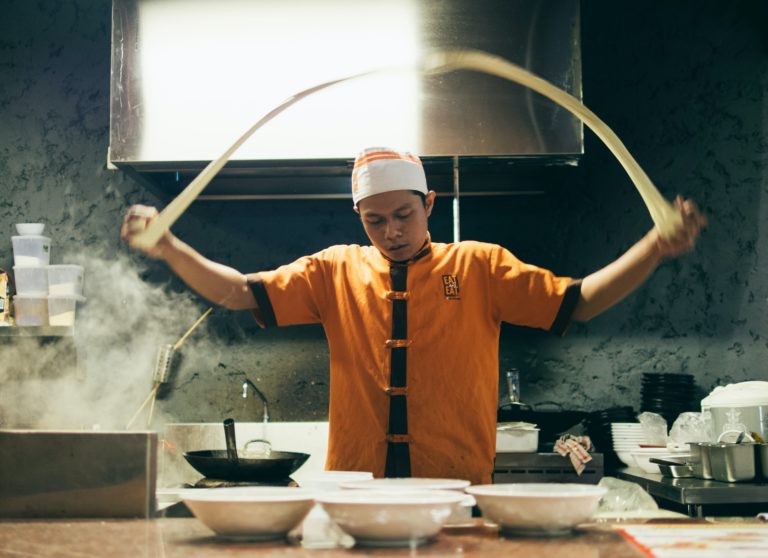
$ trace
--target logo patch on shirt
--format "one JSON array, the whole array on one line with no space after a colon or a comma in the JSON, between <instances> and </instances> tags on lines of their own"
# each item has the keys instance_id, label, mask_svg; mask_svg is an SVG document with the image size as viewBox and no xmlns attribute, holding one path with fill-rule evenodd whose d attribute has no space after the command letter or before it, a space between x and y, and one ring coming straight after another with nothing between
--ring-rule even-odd
<instances>
[{"instance_id":1,"label":"logo patch on shirt","mask_svg":"<svg viewBox=\"0 0 768 558\"><path fill-rule=\"evenodd\" d=\"M442 280L444 292L446 299L460 299L460 290L459 283L457 275L442 275Z\"/></svg>"}]
</instances>

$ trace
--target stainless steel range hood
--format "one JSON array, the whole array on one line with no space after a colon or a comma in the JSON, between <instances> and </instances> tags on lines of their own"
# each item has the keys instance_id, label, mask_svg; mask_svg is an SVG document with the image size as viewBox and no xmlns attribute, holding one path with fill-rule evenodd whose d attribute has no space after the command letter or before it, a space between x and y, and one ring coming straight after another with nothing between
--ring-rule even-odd
<instances>
[{"instance_id":1,"label":"stainless steel range hood","mask_svg":"<svg viewBox=\"0 0 768 558\"><path fill-rule=\"evenodd\" d=\"M284 99L312 85L372 69L412 64L430 50L461 48L480 49L516 62L581 99L579 0L390 0L383 2L365 0L113 0L110 162L118 167L137 171L169 191L179 190L209 161L217 157L245 130ZM209 196L257 192L347 195L347 184L338 179L347 176L354 154L365 146L384 145L413 150L423 157L428 173L445 177L448 189L455 164L467 175L506 172L521 165L574 163L583 152L582 122L550 101L514 83L483 74L467 71L430 77L403 71L382 73L337 85L299 102L256 133L238 152L205 192ZM291 190L285 190L285 176L291 176Z\"/></svg>"}]
</instances>

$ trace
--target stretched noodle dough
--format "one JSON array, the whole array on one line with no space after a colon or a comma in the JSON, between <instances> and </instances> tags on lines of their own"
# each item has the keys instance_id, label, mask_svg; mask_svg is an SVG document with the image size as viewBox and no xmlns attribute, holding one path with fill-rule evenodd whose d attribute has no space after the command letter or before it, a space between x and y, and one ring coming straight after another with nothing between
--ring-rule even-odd
<instances>
[{"instance_id":1,"label":"stretched noodle dough","mask_svg":"<svg viewBox=\"0 0 768 558\"><path fill-rule=\"evenodd\" d=\"M648 209L652 219L663 237L670 237L682 221L680 214L660 193L614 132L591 111L576 98L534 74L500 57L476 50L452 50L437 52L427 55L417 70L432 74L439 74L459 70L475 70L493 75L519 83L549 98L579 118L601 139L622 165L639 192ZM144 231L131 239L132 246L148 249L154 246L165 231L170 228L227 162L237 149L257 130L273 118L300 100L316 92L336 84L386 70L379 70L354 75L324 83L297 93L272 110L249 129L225 152L206 166L196 178L172 201Z\"/></svg>"}]
</instances>

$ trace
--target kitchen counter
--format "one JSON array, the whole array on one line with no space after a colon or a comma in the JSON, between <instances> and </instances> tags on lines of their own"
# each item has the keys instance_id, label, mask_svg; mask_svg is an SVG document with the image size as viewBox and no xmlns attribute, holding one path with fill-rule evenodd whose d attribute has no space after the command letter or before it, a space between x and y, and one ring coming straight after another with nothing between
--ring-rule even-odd
<instances>
[{"instance_id":1,"label":"kitchen counter","mask_svg":"<svg viewBox=\"0 0 768 558\"><path fill-rule=\"evenodd\" d=\"M636 483L657 499L673 502L686 507L689 517L702 517L707 514L704 506L712 506L716 505L729 506L732 515L755 515L751 510L748 514L739 512L749 505L756 505L759 511L768 511L768 482L749 482L731 483L695 478L668 478L659 474L649 473L634 469L622 469L617 472L616 477Z\"/></svg>"},{"instance_id":2,"label":"kitchen counter","mask_svg":"<svg viewBox=\"0 0 768 558\"><path fill-rule=\"evenodd\" d=\"M305 549L297 542L246 543L221 540L195 518L163 518L151 520L0 520L0 556L29 556L40 557L69 556L103 558L194 558L240 556L278 558L310 557L327 558L361 555L392 556L434 556L459 555L482 557L504 556L509 557L546 556L550 558L594 557L607 556L614 558L638 558L644 556L608 526L598 525L582 528L572 536L543 539L527 538L506 539L499 537L497 529L486 525L478 518L471 526L444 529L433 542L414 551L407 549L349 549L315 550Z\"/></svg>"}]
</instances>

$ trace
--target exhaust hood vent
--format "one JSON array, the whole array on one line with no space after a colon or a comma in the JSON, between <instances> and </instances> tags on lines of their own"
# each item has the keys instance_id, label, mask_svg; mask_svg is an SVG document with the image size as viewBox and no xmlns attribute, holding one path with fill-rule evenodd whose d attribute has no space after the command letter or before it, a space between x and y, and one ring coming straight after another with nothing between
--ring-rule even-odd
<instances>
[{"instance_id":1,"label":"exhaust hood vent","mask_svg":"<svg viewBox=\"0 0 768 558\"><path fill-rule=\"evenodd\" d=\"M110 163L138 173L169 194L181 189L211 160L217 158L252 124L293 94L320 83L374 69L412 65L429 51L445 49L478 49L509 59L581 99L579 0L389 0L385 2L359 0L113 0ZM243 145L205 191L204 196L347 196L351 161L362 147L382 145L411 150L422 156L428 173L450 192L454 164L458 162L462 177L476 176L462 192L483 192L494 175L513 173L525 176L532 165L574 165L583 151L583 125L569 112L534 92L509 81L477 72L461 71L431 77L403 71L379 73L335 85L302 100L272 120Z\"/></svg>"}]
</instances>

